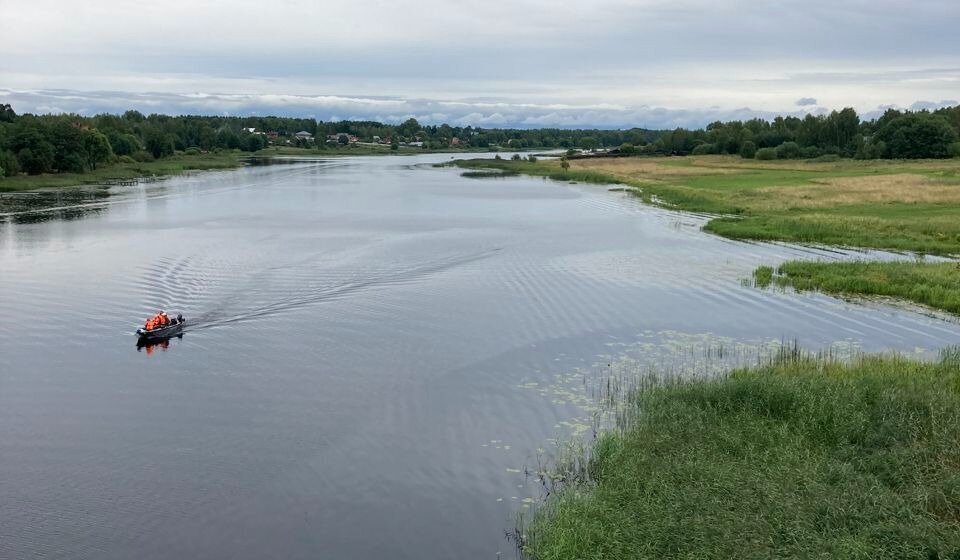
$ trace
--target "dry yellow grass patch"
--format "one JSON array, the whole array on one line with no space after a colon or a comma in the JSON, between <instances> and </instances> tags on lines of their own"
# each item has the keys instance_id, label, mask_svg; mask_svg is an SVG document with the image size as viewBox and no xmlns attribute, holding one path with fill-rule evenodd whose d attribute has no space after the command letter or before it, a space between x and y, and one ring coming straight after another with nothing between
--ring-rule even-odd
<instances>
[{"instance_id":1,"label":"dry yellow grass patch","mask_svg":"<svg viewBox=\"0 0 960 560\"><path fill-rule=\"evenodd\" d=\"M887 170L892 171L906 168L919 171L953 171L960 170L960 160L955 159L913 160L858 160L842 159L837 161L793 160L762 160L744 159L738 156L728 155L707 155L705 156L686 156L692 161L691 166L705 168L721 168L733 170L765 170L818 171L827 172L834 171L855 172L859 170L874 172Z\"/></svg>"},{"instance_id":2,"label":"dry yellow grass patch","mask_svg":"<svg viewBox=\"0 0 960 560\"><path fill-rule=\"evenodd\" d=\"M809 185L782 187L766 187L757 189L753 192L764 198L768 198L769 207L785 208L796 207L826 207L849 204L886 203L960 204L960 184L945 183L924 175L908 174L891 174L885 175L825 178L816 180Z\"/></svg>"},{"instance_id":3,"label":"dry yellow grass patch","mask_svg":"<svg viewBox=\"0 0 960 560\"><path fill-rule=\"evenodd\" d=\"M570 162L573 169L579 169L603 172L632 179L662 180L672 177L678 177L712 175L732 173L737 171L734 170L672 165L666 165L665 162L675 160L675 158L599 158L595 159L574 160Z\"/></svg>"}]
</instances>

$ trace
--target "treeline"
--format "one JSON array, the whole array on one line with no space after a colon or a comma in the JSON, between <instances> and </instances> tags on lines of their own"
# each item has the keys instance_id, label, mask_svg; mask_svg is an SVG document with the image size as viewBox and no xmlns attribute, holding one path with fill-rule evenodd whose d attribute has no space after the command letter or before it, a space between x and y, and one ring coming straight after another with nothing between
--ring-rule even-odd
<instances>
[{"instance_id":1,"label":"treeline","mask_svg":"<svg viewBox=\"0 0 960 560\"><path fill-rule=\"evenodd\" d=\"M771 121L756 119L746 121L714 122L702 130L677 129L663 134L646 150L654 153L687 154L739 154L745 158L776 159L814 158L827 155L865 159L892 158L940 158L960 156L960 105L931 112L919 111L914 112L891 109L875 120L862 121L854 109L848 108L825 115L807 115L803 118L793 117L778 117Z\"/></svg>"},{"instance_id":2,"label":"treeline","mask_svg":"<svg viewBox=\"0 0 960 560\"><path fill-rule=\"evenodd\" d=\"M440 149L449 147L455 138L458 146L483 149L495 146L512 149L537 148L581 148L588 149L618 146L622 144L645 145L658 139L663 132L637 128L625 130L575 129L541 128L537 129L502 129L467 126L433 125L422 125L413 117L398 125L389 125L377 122L361 121L321 122L317 124L317 134L320 138L339 133L351 134L365 140L370 140L376 137L402 142L411 141L423 141L426 148Z\"/></svg>"},{"instance_id":3,"label":"treeline","mask_svg":"<svg viewBox=\"0 0 960 560\"><path fill-rule=\"evenodd\" d=\"M264 117L174 116L153 114L146 116L137 111L128 111L121 115L104 114L90 117L71 114L57 115L17 115L10 105L0 105L0 176L65 172L82 173L113 162L151 161L181 152L189 154L221 150L259 151L271 144L291 145L322 150L328 147L327 137L341 133L357 136L363 141L388 143L419 142L424 148L437 149L454 146L466 149L485 149L494 144L510 149L574 147L594 148L629 143L646 144L658 138L659 132L644 130L484 129L479 127L423 126L412 118L396 126L370 121L318 122L312 119ZM305 131L310 137L295 135Z\"/></svg>"},{"instance_id":4,"label":"treeline","mask_svg":"<svg viewBox=\"0 0 960 560\"><path fill-rule=\"evenodd\" d=\"M247 132L247 128L269 129L285 135L304 130L312 131L317 123L311 119L300 119L269 117L244 118L228 117L144 115L136 111L128 111L122 115L100 115L89 117L69 114L61 115L17 115L9 105L0 105L0 166L7 177L21 172L32 174L63 172L81 173L117 161L148 161L169 156L178 151L190 153L215 150L231 150L256 151L266 147L269 139L264 135Z\"/></svg>"},{"instance_id":5,"label":"treeline","mask_svg":"<svg viewBox=\"0 0 960 560\"><path fill-rule=\"evenodd\" d=\"M625 153L676 154L739 154L750 159L811 158L827 155L862 158L939 158L960 155L960 106L930 112L889 110L876 120L863 121L851 107L825 115L711 123L706 129L662 131L634 128L630 130L504 129L442 125L422 125L413 117L397 125L366 121L320 122L310 119L271 117L171 116L128 111L121 115L19 115L8 105L0 105L0 176L67 172L82 173L113 162L149 161L182 152L189 154L221 150L259 151L270 144L294 145L322 150L340 134L354 136L361 141L394 144L414 142L426 149L475 149L580 148L585 149L616 148Z\"/></svg>"}]
</instances>

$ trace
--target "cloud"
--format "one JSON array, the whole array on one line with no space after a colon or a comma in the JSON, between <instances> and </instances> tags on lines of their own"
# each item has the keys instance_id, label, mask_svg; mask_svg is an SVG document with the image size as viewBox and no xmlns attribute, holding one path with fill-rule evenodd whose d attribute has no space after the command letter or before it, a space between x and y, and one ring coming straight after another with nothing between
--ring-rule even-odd
<instances>
[{"instance_id":1,"label":"cloud","mask_svg":"<svg viewBox=\"0 0 960 560\"><path fill-rule=\"evenodd\" d=\"M279 0L266 8L261 0L186 0L66 2L59 0L4 0L0 28L0 73L3 87L19 91L71 90L88 99L49 105L72 111L118 110L126 106L195 112L273 111L321 117L449 113L451 119L467 117L517 123L631 122L631 118L654 122L690 122L750 106L757 114L808 110L815 106L869 110L887 102L906 106L918 99L951 99L960 88L960 42L954 28L960 17L960 3L955 0L914 0L906 7L901 0L783 0L773 3L724 0L597 0L571 3L559 11L553 0L516 0L508 4L486 0L370 0L330 2ZM782 39L786 20L792 36L803 38L804 50ZM16 103L34 111L39 104L21 94ZM797 97L816 91L816 103L798 104ZM643 108L668 108L668 114ZM111 101L96 92L110 92Z\"/></svg>"},{"instance_id":2,"label":"cloud","mask_svg":"<svg viewBox=\"0 0 960 560\"><path fill-rule=\"evenodd\" d=\"M700 128L711 122L757 118L771 119L779 114L801 116L811 111L805 109L783 112L745 108L725 109L718 106L707 108L673 108L651 105L636 106L513 102L509 100L455 100L420 98L319 95L223 94L209 92L182 94L162 93L134 93L109 91L81 92L70 90L0 90L0 95L19 112L49 112L91 115L99 113L119 113L131 108L147 113L255 116L277 115L315 118L322 121L363 120L398 123L412 117L425 124L453 124L463 126L537 128L628 128L637 127L653 129ZM827 109L817 108L811 112L818 113Z\"/></svg>"},{"instance_id":3,"label":"cloud","mask_svg":"<svg viewBox=\"0 0 960 560\"><path fill-rule=\"evenodd\" d=\"M795 102L795 105L803 107L804 106L810 106L817 105L817 99L810 97L802 97Z\"/></svg>"},{"instance_id":4,"label":"cloud","mask_svg":"<svg viewBox=\"0 0 960 560\"><path fill-rule=\"evenodd\" d=\"M909 109L913 111L926 110L933 110L950 107L957 105L959 101L953 100L944 100L939 102L927 101L916 101L909 106Z\"/></svg>"}]
</instances>

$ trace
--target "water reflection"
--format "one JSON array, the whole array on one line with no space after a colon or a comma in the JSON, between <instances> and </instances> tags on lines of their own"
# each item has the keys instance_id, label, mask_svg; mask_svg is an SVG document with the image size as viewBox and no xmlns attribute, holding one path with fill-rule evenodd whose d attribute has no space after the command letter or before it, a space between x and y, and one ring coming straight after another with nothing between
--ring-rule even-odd
<instances>
[{"instance_id":1,"label":"water reflection","mask_svg":"<svg viewBox=\"0 0 960 560\"><path fill-rule=\"evenodd\" d=\"M144 352L149 356L153 355L153 353L159 350L165 352L170 348L170 342L172 338L183 339L183 333L171 337L160 340L145 341L143 340L138 340L136 347L138 352Z\"/></svg>"},{"instance_id":2,"label":"water reflection","mask_svg":"<svg viewBox=\"0 0 960 560\"><path fill-rule=\"evenodd\" d=\"M102 203L111 197L109 188L99 187L97 188L73 188L67 189L57 188L44 191L7 193L0 194L0 221L8 220L18 224L31 224L57 220L71 221L102 213L105 209Z\"/></svg>"}]
</instances>

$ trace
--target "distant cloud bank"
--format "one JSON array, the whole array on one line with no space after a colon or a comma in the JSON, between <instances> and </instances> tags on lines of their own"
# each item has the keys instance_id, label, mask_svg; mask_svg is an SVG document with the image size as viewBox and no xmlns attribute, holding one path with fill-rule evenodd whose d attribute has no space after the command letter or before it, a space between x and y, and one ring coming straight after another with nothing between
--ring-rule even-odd
<instances>
[{"instance_id":1,"label":"distant cloud bank","mask_svg":"<svg viewBox=\"0 0 960 560\"><path fill-rule=\"evenodd\" d=\"M38 90L0 89L0 102L12 104L17 113L75 113L86 115L101 113L120 113L131 108L145 113L256 116L276 115L313 118L323 121L354 120L371 120L388 123L398 123L412 117L426 124L448 124L464 126L535 128L547 127L566 128L626 128L637 127L653 129L700 128L714 121L743 120L754 118L770 119L778 115L825 114L829 109L817 107L813 97L797 100L802 109L785 112L765 111L748 108L726 109L716 107L683 109L646 106L543 104L485 100L448 100L358 96L194 93L190 94L160 93L136 93L108 91ZM918 101L910 105L911 109L934 109L958 104L953 99L938 102ZM866 112L867 118L880 114L888 105Z\"/></svg>"},{"instance_id":2,"label":"distant cloud bank","mask_svg":"<svg viewBox=\"0 0 960 560\"><path fill-rule=\"evenodd\" d=\"M817 99L810 97L802 97L795 102L795 105L803 107L806 106L812 106L817 105Z\"/></svg>"}]
</instances>

